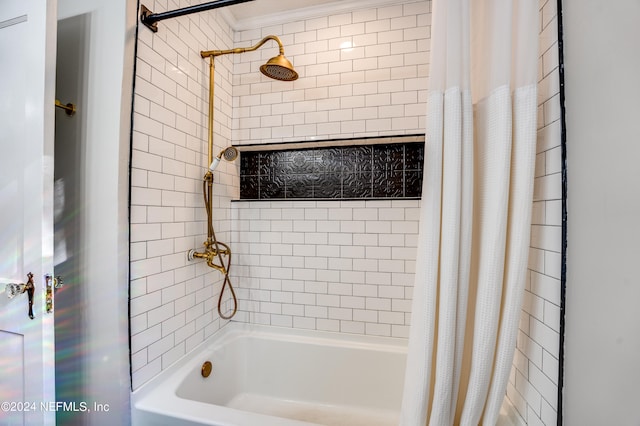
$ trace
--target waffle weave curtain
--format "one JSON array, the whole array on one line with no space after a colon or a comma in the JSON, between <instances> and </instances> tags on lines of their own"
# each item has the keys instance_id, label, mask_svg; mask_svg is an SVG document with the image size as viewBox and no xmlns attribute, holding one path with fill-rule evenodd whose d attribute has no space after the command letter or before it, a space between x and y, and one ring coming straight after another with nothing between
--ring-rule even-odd
<instances>
[{"instance_id":1,"label":"waffle weave curtain","mask_svg":"<svg viewBox=\"0 0 640 426\"><path fill-rule=\"evenodd\" d=\"M537 107L538 36L539 17L538 2L530 0L433 0L431 57L422 202L409 346L400 424L404 426L495 425L505 393L513 358L525 284L529 246L535 158Z\"/></svg>"}]
</instances>

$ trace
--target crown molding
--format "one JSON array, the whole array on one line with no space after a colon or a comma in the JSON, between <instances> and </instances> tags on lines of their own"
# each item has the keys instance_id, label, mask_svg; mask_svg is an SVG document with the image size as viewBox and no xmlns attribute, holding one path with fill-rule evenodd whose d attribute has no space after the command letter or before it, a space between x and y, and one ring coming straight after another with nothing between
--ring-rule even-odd
<instances>
[{"instance_id":1,"label":"crown molding","mask_svg":"<svg viewBox=\"0 0 640 426\"><path fill-rule=\"evenodd\" d=\"M342 13L367 8L369 9L383 6L407 3L410 0L343 0L345 1L338 0L320 5L296 9L286 12L280 12L252 18L237 20L227 8L220 8L221 15L234 31L241 31L248 30L303 20Z\"/></svg>"}]
</instances>

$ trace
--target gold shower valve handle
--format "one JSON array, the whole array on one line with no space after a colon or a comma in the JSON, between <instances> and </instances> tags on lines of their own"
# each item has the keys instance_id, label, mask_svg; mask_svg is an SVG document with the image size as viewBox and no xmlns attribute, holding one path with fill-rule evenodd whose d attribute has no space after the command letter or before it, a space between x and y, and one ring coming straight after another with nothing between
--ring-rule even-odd
<instances>
[{"instance_id":1,"label":"gold shower valve handle","mask_svg":"<svg viewBox=\"0 0 640 426\"><path fill-rule=\"evenodd\" d=\"M218 250L212 247L205 242L206 248L204 252L199 252L192 248L188 253L188 260L201 259L206 259L208 266L213 268L219 271L224 274L226 273L226 269L223 265L219 265L214 262L215 258L221 255L229 255L230 251L227 247L227 249ZM218 243L221 245L223 243Z\"/></svg>"}]
</instances>

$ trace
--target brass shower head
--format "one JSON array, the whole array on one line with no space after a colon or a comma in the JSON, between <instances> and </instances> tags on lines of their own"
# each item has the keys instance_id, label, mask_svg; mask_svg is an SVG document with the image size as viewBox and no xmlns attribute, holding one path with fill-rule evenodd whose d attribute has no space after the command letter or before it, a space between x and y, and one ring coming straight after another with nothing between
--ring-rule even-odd
<instances>
[{"instance_id":1,"label":"brass shower head","mask_svg":"<svg viewBox=\"0 0 640 426\"><path fill-rule=\"evenodd\" d=\"M260 71L266 76L281 81L293 81L298 79L298 75L290 61L287 60L283 54L277 56L272 58L265 64L260 67Z\"/></svg>"}]
</instances>

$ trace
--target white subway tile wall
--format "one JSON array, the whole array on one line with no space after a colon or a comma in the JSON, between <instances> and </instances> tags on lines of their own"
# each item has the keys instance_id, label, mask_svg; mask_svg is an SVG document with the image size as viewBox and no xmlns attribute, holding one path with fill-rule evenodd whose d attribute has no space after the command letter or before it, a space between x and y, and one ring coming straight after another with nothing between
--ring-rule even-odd
<instances>
[{"instance_id":1,"label":"white subway tile wall","mask_svg":"<svg viewBox=\"0 0 640 426\"><path fill-rule=\"evenodd\" d=\"M238 320L253 323L340 332L399 337L408 337L420 200L364 200L360 201L240 201L232 203L232 241L236 256L234 280L239 300Z\"/></svg>"},{"instance_id":2,"label":"white subway tile wall","mask_svg":"<svg viewBox=\"0 0 640 426\"><path fill-rule=\"evenodd\" d=\"M272 34L279 35L284 45L285 53L299 73L299 80L292 82L283 82L266 79L257 71L260 65L276 54L275 48L262 48L260 53L236 56L233 78L234 88L234 115L232 121L232 137L235 145L381 135L424 133L426 96L428 81L430 38L430 0L402 2L394 5L320 17L262 28L235 32L235 43L240 45L257 43L262 37Z\"/></svg>"},{"instance_id":3,"label":"white subway tile wall","mask_svg":"<svg viewBox=\"0 0 640 426\"><path fill-rule=\"evenodd\" d=\"M557 20L557 2L550 0L540 0L540 49L538 95L538 135L528 279L525 292L513 369L506 394L528 425L557 425L557 410L559 351L561 250L562 239L561 146L561 132L559 90L559 68Z\"/></svg>"},{"instance_id":4,"label":"white subway tile wall","mask_svg":"<svg viewBox=\"0 0 640 426\"><path fill-rule=\"evenodd\" d=\"M198 51L251 45L270 33L282 37L286 54L301 75L296 82L276 82L261 75L256 69L276 52L267 46L254 53L216 57L215 149L233 145L335 138L424 133L429 67L431 1L423 0L336 14L235 33L215 10L161 22L158 34L140 27L134 109L131 209L131 317L133 388L139 387L224 325L215 310L222 276L199 262L186 262L186 251L200 246L206 234L201 184L207 153L208 65ZM229 202L239 197L238 163L223 162L216 171L214 189L214 223L219 240L230 243L235 254L232 275L240 298L239 311L234 320L353 333L406 337L409 324L419 201ZM528 424L555 424L557 391L561 226L560 138L556 2L541 0L539 128L529 278L508 395ZM149 0L146 4L154 13L190 5L190 1Z\"/></svg>"},{"instance_id":5,"label":"white subway tile wall","mask_svg":"<svg viewBox=\"0 0 640 426\"><path fill-rule=\"evenodd\" d=\"M134 105L133 143L131 173L131 342L133 385L135 389L202 342L224 324L217 314L216 304L221 285L221 274L209 268L202 262L187 262L187 250L201 246L206 236L206 217L201 189L207 155L207 127L209 71L208 62L201 58L199 52L214 48L230 48L233 44L233 30L215 11L160 22L160 31L153 33L141 25L139 32ZM230 77L232 62L229 57L216 58L215 144L217 150L231 144L232 88ZM218 238L228 242L230 238L230 200L239 194L238 165L223 162L215 175L214 224ZM149 1L144 4L156 13L190 5L190 0L174 1Z\"/></svg>"}]
</instances>

